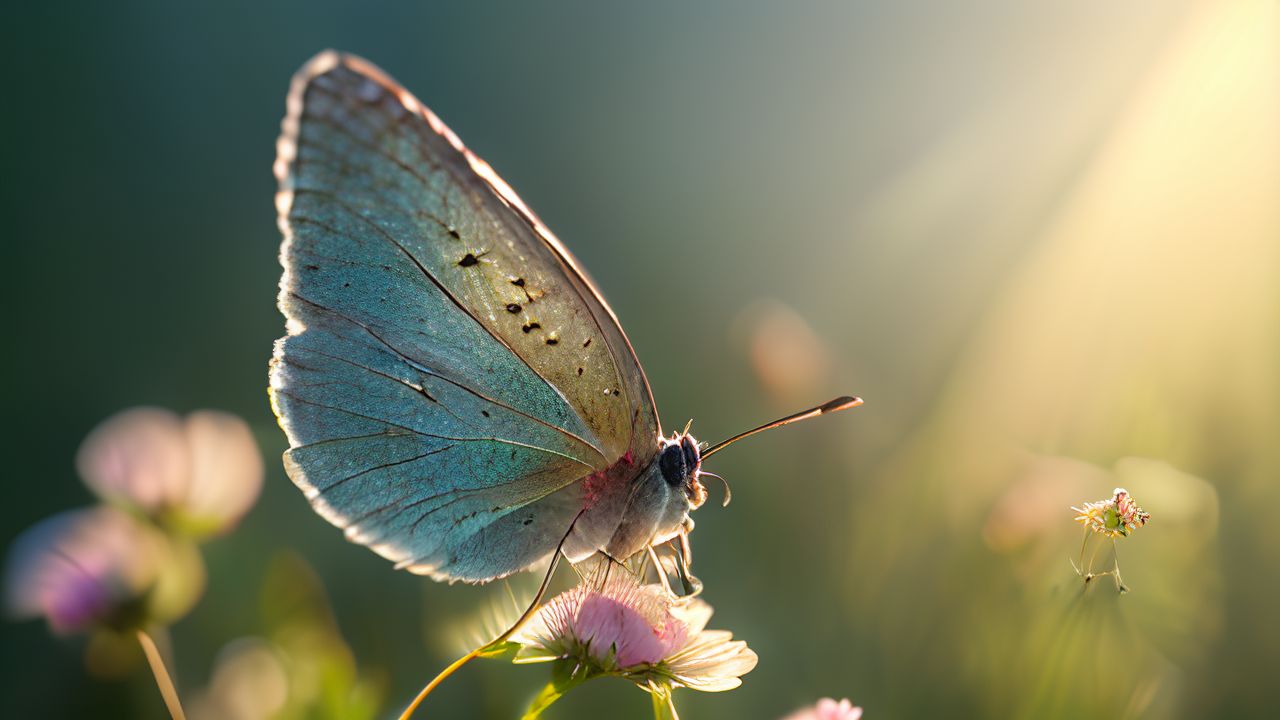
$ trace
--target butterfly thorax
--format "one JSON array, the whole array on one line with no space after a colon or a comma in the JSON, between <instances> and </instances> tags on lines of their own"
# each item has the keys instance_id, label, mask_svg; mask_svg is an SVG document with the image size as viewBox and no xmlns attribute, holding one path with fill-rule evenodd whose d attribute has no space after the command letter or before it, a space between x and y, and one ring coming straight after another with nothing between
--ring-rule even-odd
<instances>
[{"instance_id":1,"label":"butterfly thorax","mask_svg":"<svg viewBox=\"0 0 1280 720\"><path fill-rule=\"evenodd\" d=\"M693 437L685 433L666 437L656 437L655 451L646 459L637 460L629 455L622 457L608 469L587 477L582 484L583 511L576 524L571 543L566 544L565 553L573 561L599 551L621 561L651 546L671 540L693 525L688 515L705 501L707 493L700 479L700 447Z\"/></svg>"}]
</instances>

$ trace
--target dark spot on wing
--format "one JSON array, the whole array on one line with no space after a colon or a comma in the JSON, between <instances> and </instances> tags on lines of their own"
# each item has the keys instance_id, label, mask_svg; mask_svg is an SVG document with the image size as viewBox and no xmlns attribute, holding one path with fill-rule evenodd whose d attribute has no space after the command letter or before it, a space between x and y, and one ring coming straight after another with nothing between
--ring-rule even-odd
<instances>
[{"instance_id":1,"label":"dark spot on wing","mask_svg":"<svg viewBox=\"0 0 1280 720\"><path fill-rule=\"evenodd\" d=\"M537 322L531 322L522 326L522 330L526 334L536 329L540 329L541 325Z\"/></svg>"},{"instance_id":2,"label":"dark spot on wing","mask_svg":"<svg viewBox=\"0 0 1280 720\"><path fill-rule=\"evenodd\" d=\"M545 341L547 345L553 346L558 344L559 340L557 336L553 333L547 337Z\"/></svg>"},{"instance_id":3,"label":"dark spot on wing","mask_svg":"<svg viewBox=\"0 0 1280 720\"><path fill-rule=\"evenodd\" d=\"M490 417L490 413L486 410L482 410L481 413L486 418Z\"/></svg>"},{"instance_id":4,"label":"dark spot on wing","mask_svg":"<svg viewBox=\"0 0 1280 720\"><path fill-rule=\"evenodd\" d=\"M535 300L535 297L526 286L526 280L522 277L516 277L511 279L510 278L510 283L514 286L521 288L524 291L527 301L531 303Z\"/></svg>"},{"instance_id":5,"label":"dark spot on wing","mask_svg":"<svg viewBox=\"0 0 1280 720\"><path fill-rule=\"evenodd\" d=\"M582 346L583 347L585 348L591 345L592 340L591 338L587 338L584 342Z\"/></svg>"},{"instance_id":6,"label":"dark spot on wing","mask_svg":"<svg viewBox=\"0 0 1280 720\"><path fill-rule=\"evenodd\" d=\"M318 265L311 264L307 264L303 266L306 270L313 271L317 271L320 269Z\"/></svg>"},{"instance_id":7,"label":"dark spot on wing","mask_svg":"<svg viewBox=\"0 0 1280 720\"><path fill-rule=\"evenodd\" d=\"M342 287L347 288L351 287L350 286L350 282L344 282Z\"/></svg>"},{"instance_id":8,"label":"dark spot on wing","mask_svg":"<svg viewBox=\"0 0 1280 720\"><path fill-rule=\"evenodd\" d=\"M577 374L578 376L582 376L584 371L584 367L578 367L577 370Z\"/></svg>"},{"instance_id":9,"label":"dark spot on wing","mask_svg":"<svg viewBox=\"0 0 1280 720\"><path fill-rule=\"evenodd\" d=\"M447 229L450 236L454 239L461 240L460 235L456 228L450 225Z\"/></svg>"},{"instance_id":10,"label":"dark spot on wing","mask_svg":"<svg viewBox=\"0 0 1280 720\"><path fill-rule=\"evenodd\" d=\"M523 310L522 306L516 303L511 303L506 305L507 311L513 314L519 313Z\"/></svg>"},{"instance_id":11,"label":"dark spot on wing","mask_svg":"<svg viewBox=\"0 0 1280 720\"><path fill-rule=\"evenodd\" d=\"M467 253L458 263L459 266L464 267L470 267L478 264L479 260L473 253Z\"/></svg>"},{"instance_id":12,"label":"dark spot on wing","mask_svg":"<svg viewBox=\"0 0 1280 720\"><path fill-rule=\"evenodd\" d=\"M531 516L526 518L522 521L522 524L526 526L530 525L533 521L533 517Z\"/></svg>"}]
</instances>

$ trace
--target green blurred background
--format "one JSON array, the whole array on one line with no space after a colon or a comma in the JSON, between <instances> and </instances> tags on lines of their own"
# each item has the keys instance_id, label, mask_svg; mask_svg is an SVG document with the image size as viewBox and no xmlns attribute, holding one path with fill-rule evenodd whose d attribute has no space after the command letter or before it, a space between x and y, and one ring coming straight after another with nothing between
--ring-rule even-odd
<instances>
[{"instance_id":1,"label":"green blurred background","mask_svg":"<svg viewBox=\"0 0 1280 720\"><path fill-rule=\"evenodd\" d=\"M71 463L80 438L102 418L128 405L230 409L254 425L269 465L264 497L237 532L207 547L210 587L195 611L172 629L183 693L200 693L225 642L275 633L278 597L308 585L291 551L314 568L341 634L336 689L355 671L389 718L461 648L454 635L497 590L442 586L398 571L315 516L275 460L285 444L267 408L266 363L283 323L273 304L279 274L271 166L289 75L316 51L331 46L367 56L410 88L516 187L598 279L639 351L666 422L713 441L770 417L848 391L865 396L866 408L743 443L710 464L735 485L734 504L697 513L696 566L720 626L747 640L762 658L741 689L718 696L676 693L684 717L775 718L822 695L851 696L872 717L1264 717L1280 705L1280 577L1280 13L1275 2L922 3L918 2L473 2L30 3L7 8L0 35L9 61L3 108L8 499L0 513L0 544L51 512L91 502ZM163 705L137 658L89 672L83 639L52 639L40 622L2 626L0 702L4 717L164 718ZM1122 483L1154 518L1120 548L1130 594L1118 598L1106 583L1083 592L1068 563L1080 541L1068 505L1105 498ZM472 665L428 701L429 717L517 717L547 670L489 662ZM648 717L648 700L620 681L598 681L568 696L547 717Z\"/></svg>"}]
</instances>

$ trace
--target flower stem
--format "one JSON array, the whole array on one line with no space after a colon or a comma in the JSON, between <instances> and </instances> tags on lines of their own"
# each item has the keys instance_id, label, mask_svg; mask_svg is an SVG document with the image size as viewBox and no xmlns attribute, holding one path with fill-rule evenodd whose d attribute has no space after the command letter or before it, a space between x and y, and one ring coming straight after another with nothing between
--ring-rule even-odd
<instances>
[{"instance_id":1,"label":"flower stem","mask_svg":"<svg viewBox=\"0 0 1280 720\"><path fill-rule=\"evenodd\" d=\"M557 546L542 582L532 602L514 624L492 641L469 652L445 668L423 688L401 715L399 720L409 720L418 707L437 686L470 661L497 649L521 628L535 613L541 600L545 595L561 557L561 551L577 520L576 516L574 521Z\"/></svg>"},{"instance_id":2,"label":"flower stem","mask_svg":"<svg viewBox=\"0 0 1280 720\"><path fill-rule=\"evenodd\" d=\"M490 646L486 645L471 651L452 663L443 670L424 687L400 716L400 720L409 720L423 700L442 682L463 666L483 653Z\"/></svg>"},{"instance_id":3,"label":"flower stem","mask_svg":"<svg viewBox=\"0 0 1280 720\"><path fill-rule=\"evenodd\" d=\"M1073 565L1076 570L1077 574L1082 576L1085 574L1084 563L1084 554L1090 535L1090 531L1088 527L1084 527L1082 542L1080 549L1078 566L1074 562Z\"/></svg>"},{"instance_id":4,"label":"flower stem","mask_svg":"<svg viewBox=\"0 0 1280 720\"><path fill-rule=\"evenodd\" d=\"M185 720L185 715L178 696L176 688L165 666L163 659L155 642L146 631L139 629L137 633L137 637L147 659L167 708L173 720Z\"/></svg>"},{"instance_id":5,"label":"flower stem","mask_svg":"<svg viewBox=\"0 0 1280 720\"><path fill-rule=\"evenodd\" d=\"M679 720L672 696L672 688L669 686L657 686L650 690L655 720Z\"/></svg>"},{"instance_id":6,"label":"flower stem","mask_svg":"<svg viewBox=\"0 0 1280 720\"><path fill-rule=\"evenodd\" d=\"M552 679L539 693L533 700L520 720L536 720L551 705L575 687L591 677L587 673L565 674L557 672Z\"/></svg>"}]
</instances>

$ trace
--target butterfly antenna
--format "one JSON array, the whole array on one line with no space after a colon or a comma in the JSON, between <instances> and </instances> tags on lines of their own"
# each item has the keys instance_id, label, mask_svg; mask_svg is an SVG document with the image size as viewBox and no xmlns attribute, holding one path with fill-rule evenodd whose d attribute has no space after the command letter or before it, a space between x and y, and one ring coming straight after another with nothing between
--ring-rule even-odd
<instances>
[{"instance_id":1,"label":"butterfly antenna","mask_svg":"<svg viewBox=\"0 0 1280 720\"><path fill-rule=\"evenodd\" d=\"M763 431L779 427L800 421L856 407L863 404L863 400L857 397L847 396L842 396L810 409L799 412L773 421L734 436L715 445L700 454L703 460L733 443Z\"/></svg>"},{"instance_id":2,"label":"butterfly antenna","mask_svg":"<svg viewBox=\"0 0 1280 720\"><path fill-rule=\"evenodd\" d=\"M722 507L727 507L731 500L731 490L729 484L725 478L717 474L703 470L699 470L698 473L699 477L704 476L710 476L716 478L721 481L724 489L724 496L722 504Z\"/></svg>"}]
</instances>

